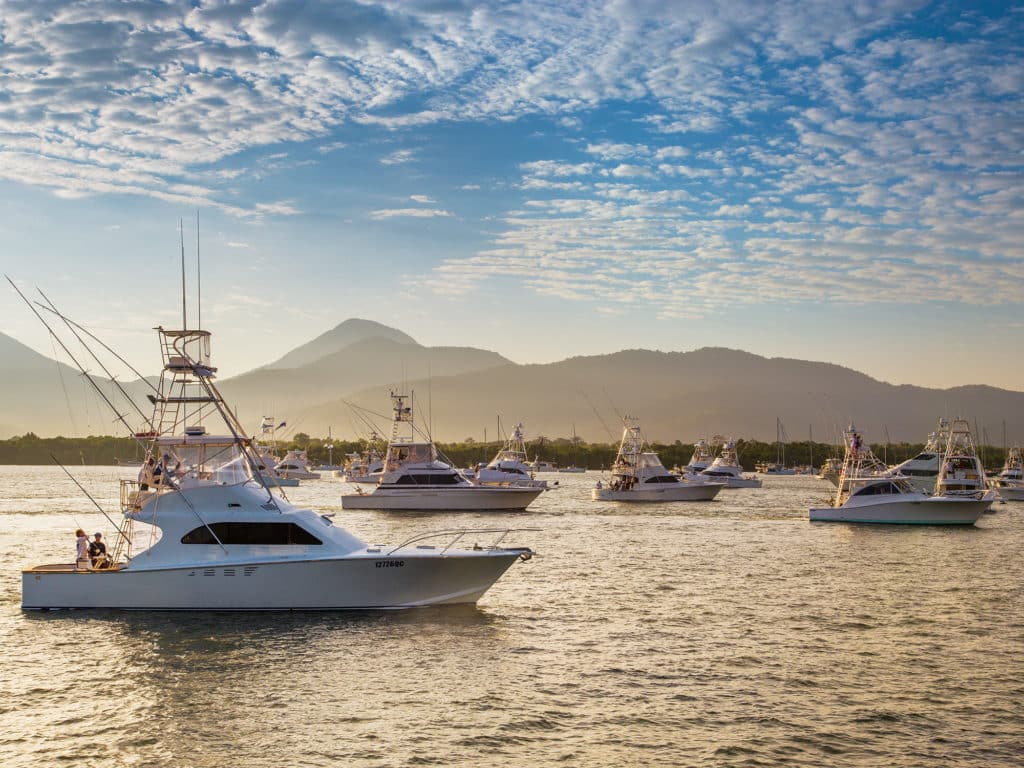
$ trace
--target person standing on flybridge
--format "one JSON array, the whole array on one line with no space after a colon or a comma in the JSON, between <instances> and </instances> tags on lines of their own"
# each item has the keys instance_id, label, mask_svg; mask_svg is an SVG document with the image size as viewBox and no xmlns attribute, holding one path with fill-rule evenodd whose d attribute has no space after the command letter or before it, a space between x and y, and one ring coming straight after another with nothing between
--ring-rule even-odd
<instances>
[{"instance_id":1,"label":"person standing on flybridge","mask_svg":"<svg viewBox=\"0 0 1024 768\"><path fill-rule=\"evenodd\" d=\"M89 542L84 530L78 529L75 533L77 538L76 551L76 569L90 569L91 563L89 552Z\"/></svg>"}]
</instances>

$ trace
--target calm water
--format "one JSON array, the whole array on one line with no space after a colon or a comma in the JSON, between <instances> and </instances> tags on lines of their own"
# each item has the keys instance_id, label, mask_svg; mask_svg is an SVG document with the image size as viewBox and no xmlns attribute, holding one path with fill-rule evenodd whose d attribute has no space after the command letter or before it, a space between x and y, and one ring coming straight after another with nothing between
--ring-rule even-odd
<instances>
[{"instance_id":1,"label":"calm water","mask_svg":"<svg viewBox=\"0 0 1024 768\"><path fill-rule=\"evenodd\" d=\"M341 512L341 481L327 480L288 490L292 501L339 513L335 520L370 541L397 541L415 533L449 527L511 525L543 529L509 539L540 552L532 562L515 565L476 608L445 608L381 614L144 614L101 612L21 614L19 569L29 564L70 561L76 526L112 533L110 527L56 468L0 467L0 544L5 555L0 585L0 765L206 766L602 765L1019 766L1024 749L1024 505L1000 504L973 529L956 529L810 524L805 508L827 496L829 485L813 478L769 478L764 489L726 491L713 503L626 507L588 501L595 474L557 476L564 488L541 497L528 514L466 515ZM78 468L77 475L109 510L116 509L117 468Z\"/></svg>"}]
</instances>

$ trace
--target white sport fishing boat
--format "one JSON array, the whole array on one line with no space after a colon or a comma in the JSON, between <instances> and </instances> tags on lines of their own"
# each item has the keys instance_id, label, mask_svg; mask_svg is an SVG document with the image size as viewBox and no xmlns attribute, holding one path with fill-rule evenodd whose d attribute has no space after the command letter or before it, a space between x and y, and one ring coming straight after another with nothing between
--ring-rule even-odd
<instances>
[{"instance_id":1,"label":"white sport fishing boat","mask_svg":"<svg viewBox=\"0 0 1024 768\"><path fill-rule=\"evenodd\" d=\"M993 500L997 497L994 491L989 490L985 472L981 461L978 455L969 424L966 419L954 419L950 426L935 488L936 495L955 496Z\"/></svg>"},{"instance_id":2,"label":"white sport fishing boat","mask_svg":"<svg viewBox=\"0 0 1024 768\"><path fill-rule=\"evenodd\" d=\"M374 429L365 443L365 449L361 452L355 452L347 455L344 465L340 470L335 471L334 475L346 482L360 484L376 484L380 478L384 468L384 454L386 450L386 443Z\"/></svg>"},{"instance_id":3,"label":"white sport fishing boat","mask_svg":"<svg viewBox=\"0 0 1024 768\"><path fill-rule=\"evenodd\" d=\"M898 474L906 477L915 488L921 492L930 493L934 492L939 473L941 460L950 432L950 421L946 419L939 419L937 430L929 434L924 448L919 454L891 468L890 475Z\"/></svg>"},{"instance_id":4,"label":"white sport fishing boat","mask_svg":"<svg viewBox=\"0 0 1024 768\"><path fill-rule=\"evenodd\" d=\"M763 484L761 480L754 475L745 475L739 462L735 439L716 436L714 442L722 445L721 451L708 468L699 473L700 476L718 482L724 482L726 488L760 488Z\"/></svg>"},{"instance_id":5,"label":"white sport fishing boat","mask_svg":"<svg viewBox=\"0 0 1024 768\"><path fill-rule=\"evenodd\" d=\"M543 487L510 484L488 485L471 482L451 464L441 460L433 441L420 437L415 428L412 406L404 404L408 396L392 394L394 416L392 432L385 459L385 467L377 484L369 494L357 486L357 493L342 495L342 508L347 509L473 511L522 511L544 491Z\"/></svg>"},{"instance_id":6,"label":"white sport fishing boat","mask_svg":"<svg viewBox=\"0 0 1024 768\"><path fill-rule=\"evenodd\" d=\"M522 423L517 423L503 447L487 465L479 467L473 474L471 479L481 485L495 486L512 485L548 489L548 481L536 479L528 460Z\"/></svg>"},{"instance_id":7,"label":"white sport fishing boat","mask_svg":"<svg viewBox=\"0 0 1024 768\"><path fill-rule=\"evenodd\" d=\"M705 439L701 438L694 444L694 451L688 464L681 468L680 474L687 475L697 475L709 467L715 458L712 446Z\"/></svg>"},{"instance_id":8,"label":"white sport fishing boat","mask_svg":"<svg viewBox=\"0 0 1024 768\"><path fill-rule=\"evenodd\" d=\"M1022 458L1022 450L1018 444L1009 449L1003 468L998 475L991 479L990 485L1004 501L1024 501L1024 458Z\"/></svg>"},{"instance_id":9,"label":"white sport fishing boat","mask_svg":"<svg viewBox=\"0 0 1024 768\"><path fill-rule=\"evenodd\" d=\"M611 471L611 480L606 487L600 480L591 493L592 499L598 501L641 502L709 501L715 498L725 484L704 479L683 478L669 472L662 464L657 454L647 449L639 426L634 418L626 417L619 450Z\"/></svg>"},{"instance_id":10,"label":"white sport fishing boat","mask_svg":"<svg viewBox=\"0 0 1024 768\"><path fill-rule=\"evenodd\" d=\"M321 475L311 470L306 451L300 450L289 450L285 456L274 468L278 475L285 478L291 478L301 480L309 480L320 479Z\"/></svg>"},{"instance_id":11,"label":"white sport fishing boat","mask_svg":"<svg viewBox=\"0 0 1024 768\"><path fill-rule=\"evenodd\" d=\"M22 608L28 610L86 608L189 610L289 610L392 609L436 604L474 603L518 559L529 559L530 550L498 546L508 531L445 531L413 538L397 546L370 545L313 510L295 507L260 481L255 447L213 384L215 370L210 363L210 333L202 330L158 330L164 366L152 400L155 410L144 431L134 433L148 454L138 481L121 481L122 519L105 561L35 566L22 571ZM494 535L494 541L484 548L456 549L452 547L468 533ZM210 435L200 423L214 417L224 422L228 434ZM135 544L148 530L149 547L138 551ZM110 404L98 383L83 369L83 375Z\"/></svg>"},{"instance_id":12,"label":"white sport fishing boat","mask_svg":"<svg viewBox=\"0 0 1024 768\"><path fill-rule=\"evenodd\" d=\"M887 476L877 474L876 467L880 462L864 442L859 432L851 425L844 435L846 451L837 489L830 506L809 509L810 521L889 524L956 525L972 525L983 515L992 501L960 496L927 495L915 489L908 479L899 475Z\"/></svg>"}]
</instances>

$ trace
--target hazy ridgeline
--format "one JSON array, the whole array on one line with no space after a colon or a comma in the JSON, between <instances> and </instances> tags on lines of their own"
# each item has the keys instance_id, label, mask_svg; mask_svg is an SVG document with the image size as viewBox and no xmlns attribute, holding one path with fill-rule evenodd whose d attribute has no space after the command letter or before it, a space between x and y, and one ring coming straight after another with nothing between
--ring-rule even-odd
<instances>
[{"instance_id":1,"label":"hazy ridgeline","mask_svg":"<svg viewBox=\"0 0 1024 768\"><path fill-rule=\"evenodd\" d=\"M64 465L111 465L121 460L142 458L141 449L132 439L107 436L41 438L31 432L21 436L0 441L0 464L40 465L51 464L54 458ZM574 465L596 470L609 467L616 455L618 443L596 443L568 438L541 438L528 445L528 455L561 466ZM325 463L330 459L341 465L346 454L363 451L365 443L312 437L298 432L289 440L278 440L278 452L294 449L306 450L311 463ZM440 451L457 466L468 466L488 462L503 445L499 442L479 442L469 439L458 443L437 443ZM835 445L804 441L787 443L785 447L786 464L791 465L819 465L825 457L843 455ZM745 469L752 470L757 462L776 460L777 445L773 443L738 440L739 459ZM694 445L677 441L670 444L653 443L652 447L667 467L687 464L693 452ZM892 465L918 454L924 447L919 443L871 444L876 455ZM1002 465L1006 451L1000 446L979 446L979 453L986 467L994 468Z\"/></svg>"}]
</instances>

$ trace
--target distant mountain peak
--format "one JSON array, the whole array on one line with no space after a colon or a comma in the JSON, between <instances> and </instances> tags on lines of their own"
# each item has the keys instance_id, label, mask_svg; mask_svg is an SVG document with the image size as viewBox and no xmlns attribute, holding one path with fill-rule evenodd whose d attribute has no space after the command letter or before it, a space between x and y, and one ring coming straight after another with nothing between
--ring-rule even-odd
<instances>
[{"instance_id":1,"label":"distant mountain peak","mask_svg":"<svg viewBox=\"0 0 1024 768\"><path fill-rule=\"evenodd\" d=\"M319 336L289 352L278 360L265 367L270 368L297 368L338 352L347 347L371 338L384 338L403 344L417 344L415 340L404 332L375 321L359 318L349 318Z\"/></svg>"}]
</instances>

